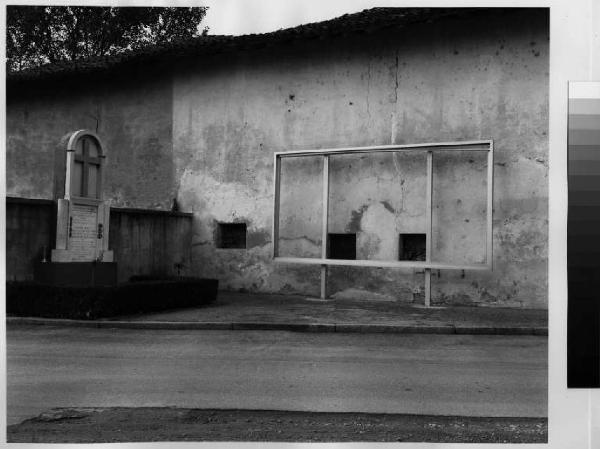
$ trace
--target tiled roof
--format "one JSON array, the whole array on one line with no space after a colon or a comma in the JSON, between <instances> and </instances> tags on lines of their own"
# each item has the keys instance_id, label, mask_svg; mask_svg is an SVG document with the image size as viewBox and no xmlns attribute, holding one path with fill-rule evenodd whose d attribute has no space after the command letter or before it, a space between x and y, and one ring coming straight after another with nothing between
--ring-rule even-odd
<instances>
[{"instance_id":1,"label":"tiled roof","mask_svg":"<svg viewBox=\"0 0 600 449\"><path fill-rule=\"evenodd\" d=\"M328 39L345 36L370 33L385 29L398 29L414 23L434 22L443 17L468 14L472 14L485 8L383 8L374 8L328 20L262 34L254 34L235 36L209 35L162 45L150 46L140 50L125 52L115 55L55 63L16 72L7 72L7 82L25 82L29 80L55 79L71 75L95 74L129 66L175 60L192 56L201 56L236 51L245 51L300 41L318 39Z\"/></svg>"}]
</instances>

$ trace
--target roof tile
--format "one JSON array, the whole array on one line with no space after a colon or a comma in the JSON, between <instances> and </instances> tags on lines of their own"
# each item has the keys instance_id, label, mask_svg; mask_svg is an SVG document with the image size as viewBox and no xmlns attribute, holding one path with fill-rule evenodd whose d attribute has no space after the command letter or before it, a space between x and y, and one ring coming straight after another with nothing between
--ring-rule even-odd
<instances>
[{"instance_id":1,"label":"roof tile","mask_svg":"<svg viewBox=\"0 0 600 449\"><path fill-rule=\"evenodd\" d=\"M139 50L119 53L114 55L58 62L20 71L7 72L7 82L38 81L44 79L54 79L72 75L106 72L122 66L196 56L200 56L233 51L243 51L261 48L270 45L289 44L296 41L318 38L326 39L353 34L370 33L381 29L400 28L416 23L436 21L443 17L473 13L488 8L396 8L378 7L351 14L346 14L330 20L302 25L295 27L262 34L252 34L236 36L210 35L163 44L149 46Z\"/></svg>"}]
</instances>

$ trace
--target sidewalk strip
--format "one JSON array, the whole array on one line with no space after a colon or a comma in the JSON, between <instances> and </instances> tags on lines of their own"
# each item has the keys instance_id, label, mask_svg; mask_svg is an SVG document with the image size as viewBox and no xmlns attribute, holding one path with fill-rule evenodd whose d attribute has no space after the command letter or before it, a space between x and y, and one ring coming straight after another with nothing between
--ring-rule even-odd
<instances>
[{"instance_id":1,"label":"sidewalk strip","mask_svg":"<svg viewBox=\"0 0 600 449\"><path fill-rule=\"evenodd\" d=\"M337 323L281 323L259 322L185 322L151 321L95 320L78 320L30 317L7 317L7 324L18 325L39 325L77 327L162 330L255 330L330 333L383 333L406 334L449 334L472 335L525 335L548 336L548 329L541 327L503 327L456 325L419 325L361 324Z\"/></svg>"}]
</instances>

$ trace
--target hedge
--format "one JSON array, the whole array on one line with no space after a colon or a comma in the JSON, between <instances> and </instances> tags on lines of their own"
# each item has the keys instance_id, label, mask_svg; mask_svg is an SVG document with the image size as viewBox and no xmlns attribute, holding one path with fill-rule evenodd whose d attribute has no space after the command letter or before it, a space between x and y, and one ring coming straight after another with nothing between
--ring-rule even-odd
<instances>
[{"instance_id":1,"label":"hedge","mask_svg":"<svg viewBox=\"0 0 600 449\"><path fill-rule=\"evenodd\" d=\"M6 297L6 315L74 319L93 319L159 311L178 308L203 306L216 300L217 295L218 281L213 279L184 278L182 279L156 280L140 280L107 287L62 287L29 282L7 282Z\"/></svg>"}]
</instances>

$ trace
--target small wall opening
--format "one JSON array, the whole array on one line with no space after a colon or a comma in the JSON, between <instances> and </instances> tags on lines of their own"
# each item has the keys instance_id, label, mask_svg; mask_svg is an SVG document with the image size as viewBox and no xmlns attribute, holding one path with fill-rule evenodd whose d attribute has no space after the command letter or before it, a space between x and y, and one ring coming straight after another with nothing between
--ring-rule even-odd
<instances>
[{"instance_id":1,"label":"small wall opening","mask_svg":"<svg viewBox=\"0 0 600 449\"><path fill-rule=\"evenodd\" d=\"M356 234L354 233L342 234L328 233L327 252L327 258L332 259L356 260Z\"/></svg>"},{"instance_id":2,"label":"small wall opening","mask_svg":"<svg viewBox=\"0 0 600 449\"><path fill-rule=\"evenodd\" d=\"M217 248L230 249L246 249L246 243L247 227L246 223L218 223L216 239L216 244Z\"/></svg>"},{"instance_id":3,"label":"small wall opening","mask_svg":"<svg viewBox=\"0 0 600 449\"><path fill-rule=\"evenodd\" d=\"M406 261L426 261L426 234L399 234L399 260Z\"/></svg>"}]
</instances>

